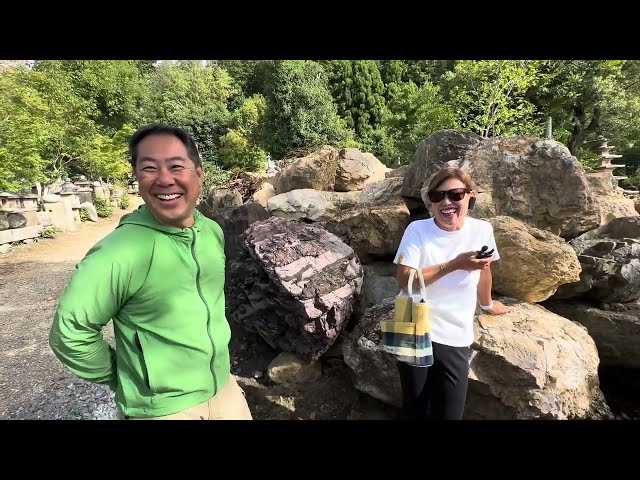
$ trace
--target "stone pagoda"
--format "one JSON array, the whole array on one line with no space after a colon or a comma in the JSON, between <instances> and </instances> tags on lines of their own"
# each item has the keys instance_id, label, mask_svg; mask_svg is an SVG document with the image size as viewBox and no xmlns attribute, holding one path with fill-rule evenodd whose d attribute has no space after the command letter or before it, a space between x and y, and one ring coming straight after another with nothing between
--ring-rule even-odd
<instances>
[{"instance_id":1,"label":"stone pagoda","mask_svg":"<svg viewBox=\"0 0 640 480\"><path fill-rule=\"evenodd\" d=\"M594 152L599 155L600 165L596 169L600 172L610 172L614 183L614 187L619 188L626 196L633 197L638 195L638 190L625 189L620 186L618 182L629 177L622 175L614 175L612 170L619 168L624 168L625 164L614 164L613 161L622 157L622 155L609 153L613 147L608 145L608 141L605 137L600 137L596 140L591 142L586 142L585 146Z\"/></svg>"}]
</instances>

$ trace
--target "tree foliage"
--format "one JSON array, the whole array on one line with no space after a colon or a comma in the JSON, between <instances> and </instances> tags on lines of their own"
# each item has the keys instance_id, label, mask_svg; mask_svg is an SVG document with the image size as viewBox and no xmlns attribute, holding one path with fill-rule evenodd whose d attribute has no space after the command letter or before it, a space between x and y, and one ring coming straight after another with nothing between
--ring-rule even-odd
<instances>
[{"instance_id":1,"label":"tree foliage","mask_svg":"<svg viewBox=\"0 0 640 480\"><path fill-rule=\"evenodd\" d=\"M587 169L596 161L585 143L603 135L628 164L627 173L638 179L640 131L640 60L375 60L286 60L282 61L250 60L171 61L137 60L43 60L30 67L0 68L0 189L14 191L31 188L32 184L79 173L95 178L124 179L129 172L126 141L133 130L146 123L166 123L183 127L194 135L204 160L208 181L212 185L241 170L263 170L268 153L276 160L293 151L307 150L327 143L339 148L351 145L373 153L390 167L408 162L419 142L440 129L449 128L474 131L485 137L520 135L543 136L549 116L552 120L554 139L563 142Z\"/></svg>"},{"instance_id":2,"label":"tree foliage","mask_svg":"<svg viewBox=\"0 0 640 480\"><path fill-rule=\"evenodd\" d=\"M329 91L326 73L318 63L311 61L286 61L272 61L267 77L264 91L267 105L264 126L262 133L262 142L273 156L279 157L292 149L317 145L325 143L333 144L342 142L347 136L343 122L341 122Z\"/></svg>"},{"instance_id":3,"label":"tree foliage","mask_svg":"<svg viewBox=\"0 0 640 480\"><path fill-rule=\"evenodd\" d=\"M236 89L229 74L217 65L204 65L200 62L194 61L167 62L160 63L149 79L150 91L144 106L144 122L149 123L165 123L183 127L191 133L198 144L201 155L205 161L218 161L219 138L224 132L229 120L227 102Z\"/></svg>"},{"instance_id":4,"label":"tree foliage","mask_svg":"<svg viewBox=\"0 0 640 480\"><path fill-rule=\"evenodd\" d=\"M68 79L70 87L76 95L85 100L93 107L86 114L110 134L114 134L126 123L137 124L141 119L141 107L149 88L144 83L143 73L145 66L135 61L125 60L108 60L54 61L37 61L34 67L36 71L46 72L48 77L63 75Z\"/></svg>"},{"instance_id":5,"label":"tree foliage","mask_svg":"<svg viewBox=\"0 0 640 480\"><path fill-rule=\"evenodd\" d=\"M453 109L443 101L439 87L429 82L425 83L419 87L411 81L407 83L393 83L388 86L390 100L388 108L389 113L384 122L386 129L390 133L394 146L392 165L407 163L419 142L438 130L456 127L456 115Z\"/></svg>"},{"instance_id":6,"label":"tree foliage","mask_svg":"<svg viewBox=\"0 0 640 480\"><path fill-rule=\"evenodd\" d=\"M554 129L557 133L556 138L566 144L573 155L579 156L583 143L605 135L616 147L631 148L640 137L640 126L637 120L640 109L640 61L604 60L555 60L541 63L540 70L541 80L537 89L531 91L529 97L540 112L553 118Z\"/></svg>"},{"instance_id":7,"label":"tree foliage","mask_svg":"<svg viewBox=\"0 0 640 480\"><path fill-rule=\"evenodd\" d=\"M330 84L333 97L336 103L339 115L346 121L346 126L355 131L356 138L366 140L375 130L381 126L385 112L384 86L376 61L356 61L344 60L335 62L331 66Z\"/></svg>"},{"instance_id":8,"label":"tree foliage","mask_svg":"<svg viewBox=\"0 0 640 480\"><path fill-rule=\"evenodd\" d=\"M534 124L534 106L526 97L527 90L536 86L538 61L491 60L493 61L461 61L456 64L454 69L443 74L447 86L449 104L458 112L460 127L476 132L484 138L496 136L531 134L543 127Z\"/></svg>"}]
</instances>

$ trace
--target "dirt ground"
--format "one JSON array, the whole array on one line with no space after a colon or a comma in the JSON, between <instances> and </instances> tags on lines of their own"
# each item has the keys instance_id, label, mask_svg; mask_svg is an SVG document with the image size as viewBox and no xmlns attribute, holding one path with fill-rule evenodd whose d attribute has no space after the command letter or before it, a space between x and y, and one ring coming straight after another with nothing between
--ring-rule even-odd
<instances>
[{"instance_id":1,"label":"dirt ground","mask_svg":"<svg viewBox=\"0 0 640 480\"><path fill-rule=\"evenodd\" d=\"M40 239L37 243L16 245L8 254L0 254L0 402L0 419L17 418L60 418L51 412L59 409L70 408L61 396L59 403L49 409L40 408L37 416L27 412L35 404L47 404L63 389L68 396L73 377L54 356L48 346L48 335L57 301L68 282L75 267L90 247L116 227L121 216L142 204L140 197L131 197L131 209L117 211L113 217L79 225L76 231L60 233L53 239ZM233 362L232 371L245 391L254 419L390 419L395 415L394 410L355 390L350 379L350 372L339 357L331 357L323 360L323 378L315 383L278 385L268 378L267 366L277 354L259 337L232 325L233 336L230 348ZM85 390L78 402L91 402L91 390ZM106 328L107 339L112 335L111 328ZM67 418L85 418L78 416L63 416Z\"/></svg>"}]
</instances>

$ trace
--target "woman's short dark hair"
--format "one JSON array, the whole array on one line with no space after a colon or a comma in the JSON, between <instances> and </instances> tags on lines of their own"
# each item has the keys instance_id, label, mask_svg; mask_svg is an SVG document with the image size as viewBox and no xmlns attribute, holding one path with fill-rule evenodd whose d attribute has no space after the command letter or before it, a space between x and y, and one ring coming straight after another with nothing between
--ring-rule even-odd
<instances>
[{"instance_id":1,"label":"woman's short dark hair","mask_svg":"<svg viewBox=\"0 0 640 480\"><path fill-rule=\"evenodd\" d=\"M138 157L138 145L143 139L151 135L166 135L175 136L185 145L188 156L194 163L197 167L202 165L202 163L196 142L190 134L182 128L168 125L158 124L151 124L142 127L132 134L129 140L129 145L130 163L135 171Z\"/></svg>"}]
</instances>

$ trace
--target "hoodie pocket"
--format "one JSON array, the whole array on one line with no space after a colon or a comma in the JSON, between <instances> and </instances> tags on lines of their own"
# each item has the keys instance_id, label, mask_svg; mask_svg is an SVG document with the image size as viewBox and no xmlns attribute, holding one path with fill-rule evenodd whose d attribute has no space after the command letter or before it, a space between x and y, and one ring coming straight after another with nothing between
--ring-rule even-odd
<instances>
[{"instance_id":1,"label":"hoodie pocket","mask_svg":"<svg viewBox=\"0 0 640 480\"><path fill-rule=\"evenodd\" d=\"M151 386L148 369L147 362L142 344L140 340L140 336L139 332L135 332L135 336L134 339L136 347L140 354L140 363L143 380L145 387L153 394L155 394Z\"/></svg>"}]
</instances>

